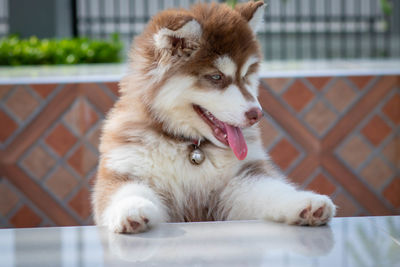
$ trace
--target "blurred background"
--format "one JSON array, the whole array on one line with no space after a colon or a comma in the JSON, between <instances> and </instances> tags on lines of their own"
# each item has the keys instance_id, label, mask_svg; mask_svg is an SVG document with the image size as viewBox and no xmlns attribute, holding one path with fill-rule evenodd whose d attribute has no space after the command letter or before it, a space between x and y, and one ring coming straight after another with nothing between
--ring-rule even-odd
<instances>
[{"instance_id":1,"label":"blurred background","mask_svg":"<svg viewBox=\"0 0 400 267\"><path fill-rule=\"evenodd\" d=\"M272 0L267 2L267 6L264 18L265 22L259 33L259 39L263 47L265 59L292 59L369 58L400 57L400 2L387 0ZM124 1L118 0L106 1L76 0L76 19L74 32L79 36L87 36L99 38L104 38L114 32L119 32L125 44L129 44L133 36L141 32L147 21L157 12L166 8L179 7L187 8L197 1L179 0L147 1Z\"/></svg>"},{"instance_id":2,"label":"blurred background","mask_svg":"<svg viewBox=\"0 0 400 267\"><path fill-rule=\"evenodd\" d=\"M329 195L339 207L337 216L362 216L400 214L400 0L269 0L264 18L265 22L258 35L265 59L261 69L259 100L264 110L264 118L260 123L263 145L277 166L294 182L303 188ZM25 227L92 224L90 194L95 177L99 153L97 148L103 119L118 97L118 82L126 70L126 55L133 37L141 32L149 19L160 10L175 7L188 7L196 1L179 0L0 0L0 227Z\"/></svg>"},{"instance_id":3,"label":"blurred background","mask_svg":"<svg viewBox=\"0 0 400 267\"><path fill-rule=\"evenodd\" d=\"M265 59L271 60L300 59L364 58L381 58L400 57L400 2L395 0L272 0L267 2L268 6L264 17L265 23L260 31L259 36L263 49ZM20 0L14 1L0 0L0 36L18 33L22 37L29 37L33 35L40 37L87 37L99 39L106 39L117 32L123 41L126 51L133 37L142 31L148 20L159 11L167 8L180 7L188 8L196 0L155 0L151 1L141 0L59 0L55 1L47 0L34 1ZM27 13L37 12L39 19L34 19Z\"/></svg>"}]
</instances>

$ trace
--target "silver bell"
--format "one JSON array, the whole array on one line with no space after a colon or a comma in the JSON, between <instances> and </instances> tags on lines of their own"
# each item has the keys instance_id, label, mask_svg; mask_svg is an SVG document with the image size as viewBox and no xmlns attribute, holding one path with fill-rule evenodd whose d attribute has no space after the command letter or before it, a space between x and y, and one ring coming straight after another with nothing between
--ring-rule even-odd
<instances>
[{"instance_id":1,"label":"silver bell","mask_svg":"<svg viewBox=\"0 0 400 267\"><path fill-rule=\"evenodd\" d=\"M189 159L191 163L195 165L199 165L204 161L205 157L203 151L198 148L195 148L189 155Z\"/></svg>"}]
</instances>

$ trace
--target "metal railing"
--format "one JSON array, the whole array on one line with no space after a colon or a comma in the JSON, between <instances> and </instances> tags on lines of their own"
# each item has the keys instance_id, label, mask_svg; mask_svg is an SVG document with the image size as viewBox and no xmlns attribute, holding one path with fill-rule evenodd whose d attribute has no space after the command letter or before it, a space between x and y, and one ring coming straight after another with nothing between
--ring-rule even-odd
<instances>
[{"instance_id":1,"label":"metal railing","mask_svg":"<svg viewBox=\"0 0 400 267\"><path fill-rule=\"evenodd\" d=\"M6 0L0 0L0 37L4 36L8 34L8 1Z\"/></svg>"},{"instance_id":2,"label":"metal railing","mask_svg":"<svg viewBox=\"0 0 400 267\"><path fill-rule=\"evenodd\" d=\"M259 34L259 39L266 59L294 59L345 58L377 58L400 57L400 0L387 0L391 6L390 12L385 14L381 4L383 0L269 0L264 19L265 23ZM118 32L128 46L134 36L142 31L146 23L155 13L166 8L175 7L182 7L186 8L198 1L182 0L75 0L77 9L77 31L79 35L103 38L114 32Z\"/></svg>"},{"instance_id":3,"label":"metal railing","mask_svg":"<svg viewBox=\"0 0 400 267\"><path fill-rule=\"evenodd\" d=\"M263 45L265 57L269 59L306 58L357 58L400 57L400 22L399 18L400 8L398 0L391 1L392 7L389 14L384 14L380 0L281 0L279 1L270 1L270 7L266 9L264 29L259 35L260 40Z\"/></svg>"}]
</instances>

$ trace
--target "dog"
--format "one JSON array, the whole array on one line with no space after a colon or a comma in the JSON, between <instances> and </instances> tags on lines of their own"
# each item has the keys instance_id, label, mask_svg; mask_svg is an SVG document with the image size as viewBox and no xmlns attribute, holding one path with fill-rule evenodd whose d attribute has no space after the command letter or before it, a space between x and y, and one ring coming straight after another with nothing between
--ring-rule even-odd
<instances>
[{"instance_id":1,"label":"dog","mask_svg":"<svg viewBox=\"0 0 400 267\"><path fill-rule=\"evenodd\" d=\"M99 149L100 159L93 195L94 218L97 225L105 226L115 233L137 233L145 231L162 222L183 222L262 219L298 225L324 225L335 215L336 207L327 196L297 189L276 169L263 149L258 122L263 115L258 99L258 72L262 57L255 33L262 22L264 7L263 1L240 3L234 9L225 4L196 4L190 10L176 9L163 11L153 17L142 34L135 38L130 54L130 71L120 82L120 97L108 114L103 126Z\"/></svg>"}]
</instances>

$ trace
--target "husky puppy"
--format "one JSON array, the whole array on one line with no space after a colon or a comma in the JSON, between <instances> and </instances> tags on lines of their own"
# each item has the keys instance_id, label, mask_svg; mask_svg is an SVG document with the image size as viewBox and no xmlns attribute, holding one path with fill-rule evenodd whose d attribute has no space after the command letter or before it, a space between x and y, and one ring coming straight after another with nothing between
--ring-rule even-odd
<instances>
[{"instance_id":1,"label":"husky puppy","mask_svg":"<svg viewBox=\"0 0 400 267\"><path fill-rule=\"evenodd\" d=\"M100 147L101 156L93 196L93 207L96 223L118 233L136 233L145 231L160 222L180 222L214 220L264 219L299 225L319 225L327 223L335 213L335 207L331 200L326 196L296 189L271 163L263 148L257 123L263 117L258 98L258 71L262 57L255 33L263 17L264 3L260 1L240 4L233 9L225 4L197 4L189 10L167 10L160 13L151 20L142 34L135 39L130 55L130 71L119 84L121 96L105 120Z\"/></svg>"}]
</instances>

